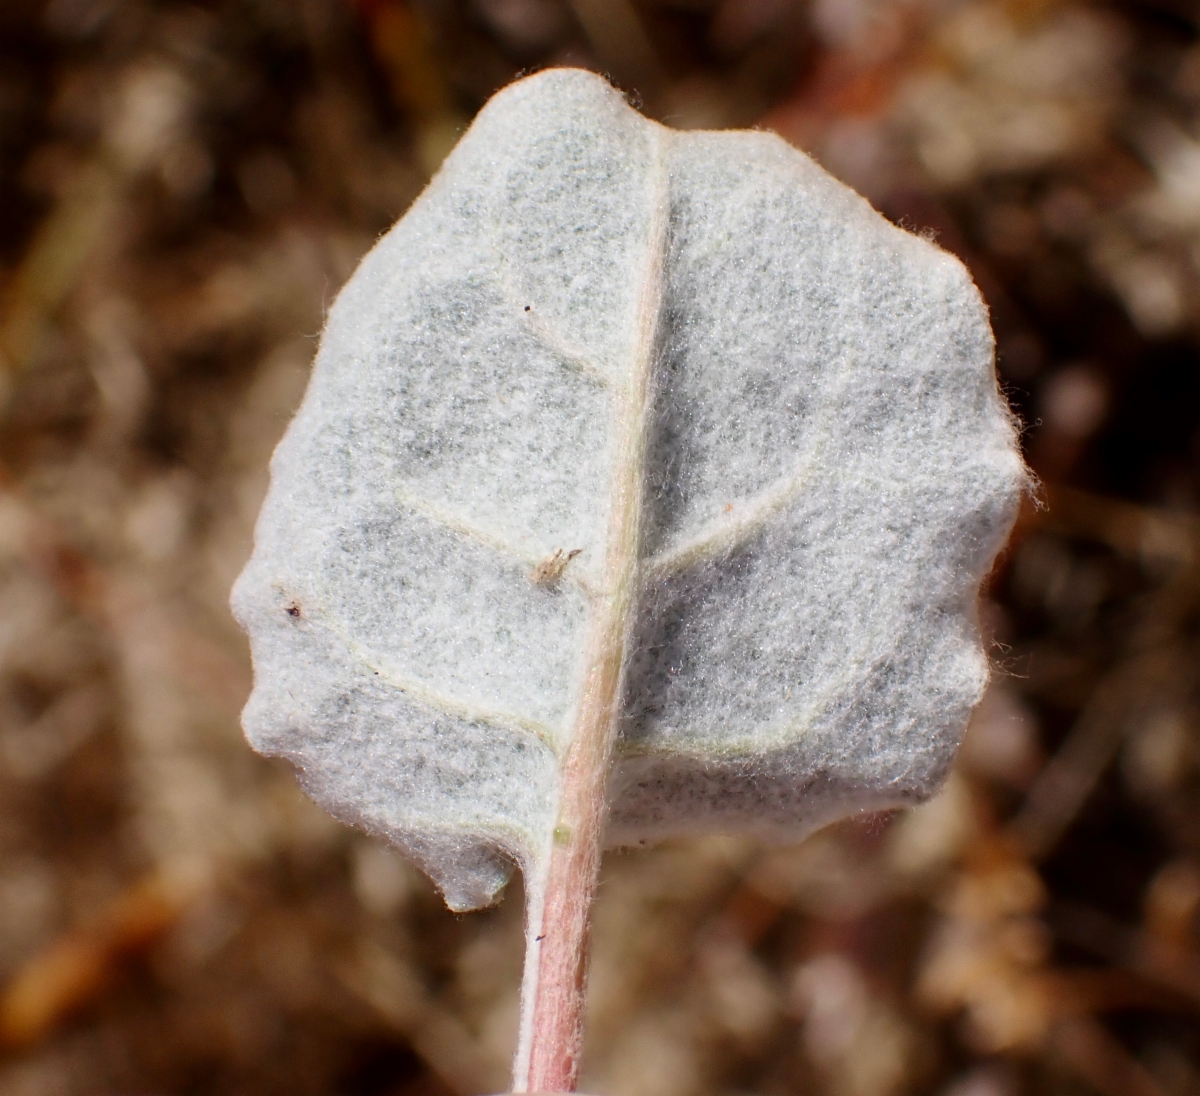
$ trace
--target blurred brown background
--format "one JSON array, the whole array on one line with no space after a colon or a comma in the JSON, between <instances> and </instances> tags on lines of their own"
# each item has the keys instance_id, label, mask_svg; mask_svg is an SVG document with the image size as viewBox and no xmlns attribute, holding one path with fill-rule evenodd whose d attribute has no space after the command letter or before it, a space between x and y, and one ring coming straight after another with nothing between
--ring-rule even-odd
<instances>
[{"instance_id":1,"label":"blurred brown background","mask_svg":"<svg viewBox=\"0 0 1200 1096\"><path fill-rule=\"evenodd\" d=\"M474 1096L506 1087L521 956L519 884L497 910L456 918L402 861L306 804L286 770L252 756L237 727L250 676L245 645L226 612L227 589L246 556L270 452L301 394L324 310L365 249L406 208L476 109L519 71L566 63L605 71L652 116L681 127L769 126L804 148L901 224L931 233L968 263L993 308L1003 382L1020 415L1047 506L1030 506L989 586L985 618L997 673L942 798L909 815L851 820L786 851L716 839L609 858L598 913L585 1085L608 1096L1200 1094L1200 716L1197 674L1200 568L1200 7L1180 0L7 0L0 7L0 1092L5 1096Z\"/></svg>"}]
</instances>

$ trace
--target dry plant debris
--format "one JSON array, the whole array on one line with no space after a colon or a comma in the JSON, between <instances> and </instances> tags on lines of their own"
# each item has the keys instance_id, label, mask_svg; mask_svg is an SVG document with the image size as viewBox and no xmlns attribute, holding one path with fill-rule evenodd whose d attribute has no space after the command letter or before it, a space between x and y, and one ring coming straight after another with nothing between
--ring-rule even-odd
<instances>
[{"instance_id":1,"label":"dry plant debris","mask_svg":"<svg viewBox=\"0 0 1200 1096\"><path fill-rule=\"evenodd\" d=\"M418 193L449 133L519 71L560 62L607 71L672 126L771 125L864 192L895 221L929 232L968 263L991 306L1003 377L1026 423L1025 450L1044 483L1047 509L1029 509L987 592L995 678L945 796L910 816L853 820L786 851L718 838L609 859L601 889L585 1082L595 1092L649 1096L813 1092L848 1096L1193 1093L1200 1087L1200 751L1197 626L1200 615L1200 247L1200 33L1193 10L1177 3L966 0L950 9L916 1L582 0L207 0L15 0L0 7L0 390L0 1027L0 1091L17 1096L126 1092L241 1094L478 1094L503 1085L515 1022L520 902L459 920L400 862L303 802L289 774L251 755L236 724L249 683L245 648L225 609L225 592L247 554L270 451L302 392L323 310L362 254Z\"/></svg>"}]
</instances>

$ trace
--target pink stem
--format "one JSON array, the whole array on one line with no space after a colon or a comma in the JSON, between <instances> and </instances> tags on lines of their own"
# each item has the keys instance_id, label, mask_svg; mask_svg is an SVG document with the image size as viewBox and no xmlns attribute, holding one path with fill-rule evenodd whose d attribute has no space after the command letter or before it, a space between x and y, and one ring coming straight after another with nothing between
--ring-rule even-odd
<instances>
[{"instance_id":1,"label":"pink stem","mask_svg":"<svg viewBox=\"0 0 1200 1096\"><path fill-rule=\"evenodd\" d=\"M605 786L612 751L624 636L610 632L590 673L575 743L565 767L562 800L546 882L533 1007L533 1027L527 1086L529 1092L575 1092L578 1077L589 948L590 912L596 889L601 857L603 828L607 810Z\"/></svg>"},{"instance_id":2,"label":"pink stem","mask_svg":"<svg viewBox=\"0 0 1200 1096\"><path fill-rule=\"evenodd\" d=\"M614 471L601 590L593 605L587 650L586 676L562 776L558 820L544 880L527 881L529 900L527 916L527 978L516 1074L517 1092L574 1092L578 1078L588 960L590 912L596 889L607 813L606 786L615 742L624 657L639 591L639 549L647 420L660 307L667 210L667 178L661 145L666 131L655 128L652 205L628 379L614 392L617 415Z\"/></svg>"}]
</instances>

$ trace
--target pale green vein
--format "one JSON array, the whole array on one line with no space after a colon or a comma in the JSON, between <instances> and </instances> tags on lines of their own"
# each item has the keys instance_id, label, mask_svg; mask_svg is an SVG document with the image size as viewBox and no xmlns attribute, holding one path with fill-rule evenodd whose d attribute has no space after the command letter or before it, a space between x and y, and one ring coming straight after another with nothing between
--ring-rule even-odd
<instances>
[{"instance_id":1,"label":"pale green vein","mask_svg":"<svg viewBox=\"0 0 1200 1096\"><path fill-rule=\"evenodd\" d=\"M604 387L613 387L614 381L611 375L601 367L596 365L587 355L572 346L554 332L550 325L531 309L530 312L520 312L521 318L540 343L548 349L562 365L576 370Z\"/></svg>"},{"instance_id":2,"label":"pale green vein","mask_svg":"<svg viewBox=\"0 0 1200 1096\"><path fill-rule=\"evenodd\" d=\"M730 517L708 524L693 537L682 544L658 553L645 563L643 572L646 582L657 582L709 559L719 558L751 540L777 514L796 498L811 481L815 473L817 462L815 456L804 462L802 469L789 478L756 496L737 504L736 512Z\"/></svg>"},{"instance_id":3,"label":"pale green vein","mask_svg":"<svg viewBox=\"0 0 1200 1096\"><path fill-rule=\"evenodd\" d=\"M683 543L657 553L643 564L643 579L649 583L659 582L697 564L723 556L752 540L769 522L792 502L812 483L820 469L820 459L832 433L834 418L833 412L851 369L846 365L821 405L814 428L815 438L808 451L791 474L750 498L737 501L730 515L707 523L693 536Z\"/></svg>"},{"instance_id":4,"label":"pale green vein","mask_svg":"<svg viewBox=\"0 0 1200 1096\"><path fill-rule=\"evenodd\" d=\"M354 640L320 611L309 608L304 615L307 623L337 640L354 659L373 676L425 706L447 716L474 723L483 723L513 733L530 735L540 740L558 756L562 747L561 734L549 725L511 712L491 708L442 693L397 672L365 647ZM310 597L304 603L310 607L315 602Z\"/></svg>"},{"instance_id":5,"label":"pale green vein","mask_svg":"<svg viewBox=\"0 0 1200 1096\"><path fill-rule=\"evenodd\" d=\"M461 514L414 493L403 484L396 488L397 499L402 505L430 521L496 553L523 567L529 573L556 549L568 551L575 546L567 544L557 545L547 551L533 551L471 521ZM568 583L576 587L590 600L597 596L596 588L579 565L566 567L559 581Z\"/></svg>"},{"instance_id":6,"label":"pale green vein","mask_svg":"<svg viewBox=\"0 0 1200 1096\"><path fill-rule=\"evenodd\" d=\"M731 761L760 759L765 750L784 749L800 741L835 700L862 675L870 651L886 648L890 633L881 629L863 639L854 651L841 660L842 669L822 690L798 711L734 737L724 738L718 743L695 736L685 737L677 744L653 735L630 743L622 739L617 747L622 758L651 756L664 758L717 759Z\"/></svg>"},{"instance_id":7,"label":"pale green vein","mask_svg":"<svg viewBox=\"0 0 1200 1096\"><path fill-rule=\"evenodd\" d=\"M553 329L538 312L535 303L531 306L528 296L519 293L509 273L512 263L492 239L491 245L497 256L498 268L497 280L502 295L524 326L561 364L582 374L606 388L613 387L615 382L611 372L596 364L584 350L572 344Z\"/></svg>"},{"instance_id":8,"label":"pale green vein","mask_svg":"<svg viewBox=\"0 0 1200 1096\"><path fill-rule=\"evenodd\" d=\"M383 663L370 659L364 651L354 651L360 658L363 664L384 682L416 700L420 703L441 713L472 723L482 723L515 733L524 733L538 738L558 756L560 749L559 734L550 726L514 713L490 708L446 695L398 674Z\"/></svg>"}]
</instances>

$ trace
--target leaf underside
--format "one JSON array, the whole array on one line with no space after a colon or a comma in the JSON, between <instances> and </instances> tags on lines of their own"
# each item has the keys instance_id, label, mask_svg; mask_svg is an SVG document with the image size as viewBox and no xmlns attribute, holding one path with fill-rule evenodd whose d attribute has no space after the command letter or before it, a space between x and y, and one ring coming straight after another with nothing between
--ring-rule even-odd
<instances>
[{"instance_id":1,"label":"leaf underside","mask_svg":"<svg viewBox=\"0 0 1200 1096\"><path fill-rule=\"evenodd\" d=\"M369 254L333 306L304 404L276 453L253 556L234 591L235 613L251 636L257 679L243 722L256 748L292 759L311 793L335 814L392 838L432 874L456 910L491 903L515 862L536 873L553 840L562 768L581 704L589 634L609 620L624 644L607 838L625 844L715 828L790 840L845 812L925 798L939 783L988 674L973 618L977 589L1011 523L1024 478L1008 413L996 391L986 310L961 264L929 243L894 227L800 153L766 132L676 133L641 118L600 78L554 69L510 86L485 108L415 207Z\"/></svg>"}]
</instances>

